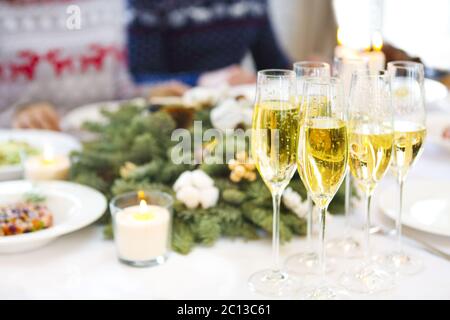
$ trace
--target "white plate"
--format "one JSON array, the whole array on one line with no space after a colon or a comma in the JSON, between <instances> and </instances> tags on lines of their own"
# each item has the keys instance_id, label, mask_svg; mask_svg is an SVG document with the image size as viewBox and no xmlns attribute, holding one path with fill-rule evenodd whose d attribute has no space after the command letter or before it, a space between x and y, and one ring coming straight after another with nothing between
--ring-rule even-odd
<instances>
[{"instance_id":1,"label":"white plate","mask_svg":"<svg viewBox=\"0 0 450 320\"><path fill-rule=\"evenodd\" d=\"M23 194L32 191L37 192L46 197L46 203L49 209L53 213L54 222L53 226L47 229L30 233L18 235L0 237L0 254L21 252L31 250L42 246L52 241L61 236L80 229L96 221L102 216L106 209L107 203L105 197L99 192L91 188L73 183L60 181L44 182L34 183L27 181L0 182L0 204L14 203L22 198Z\"/></svg>"},{"instance_id":2,"label":"white plate","mask_svg":"<svg viewBox=\"0 0 450 320\"><path fill-rule=\"evenodd\" d=\"M438 235L446 236L450 236L450 182L437 181L433 180L411 180L406 183L404 187L404 210L402 220L402 224L415 229ZM384 190L380 195L379 200L379 205L383 213L394 220L397 218L398 206L398 187L394 185Z\"/></svg>"},{"instance_id":3,"label":"white plate","mask_svg":"<svg viewBox=\"0 0 450 320\"><path fill-rule=\"evenodd\" d=\"M100 122L104 121L104 117L101 113L101 110L115 111L119 109L120 105L127 102L133 102L139 105L145 105L145 99L138 98L133 100L110 101L95 103L87 105L81 106L67 113L63 118L61 122L61 127L63 131L79 133L83 124L87 121Z\"/></svg>"},{"instance_id":4,"label":"white plate","mask_svg":"<svg viewBox=\"0 0 450 320\"><path fill-rule=\"evenodd\" d=\"M450 151L450 139L444 139L443 136L444 129L450 127L450 115L441 113L429 113L427 116L427 139L433 143L434 143L449 151Z\"/></svg>"},{"instance_id":5,"label":"white plate","mask_svg":"<svg viewBox=\"0 0 450 320\"><path fill-rule=\"evenodd\" d=\"M13 140L16 141L23 141L40 150L41 150L47 145L51 147L55 154L67 155L72 151L81 149L80 143L73 137L64 133L42 130L0 130L0 142ZM4 166L0 166L0 181L13 180L20 179L22 176L22 167L19 163L18 165Z\"/></svg>"}]
</instances>

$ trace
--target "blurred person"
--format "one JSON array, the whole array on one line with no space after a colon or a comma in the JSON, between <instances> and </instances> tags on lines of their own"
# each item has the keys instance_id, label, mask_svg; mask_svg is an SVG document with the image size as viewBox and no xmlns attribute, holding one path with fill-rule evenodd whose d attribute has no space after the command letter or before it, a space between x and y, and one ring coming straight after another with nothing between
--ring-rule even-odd
<instances>
[{"instance_id":1,"label":"blurred person","mask_svg":"<svg viewBox=\"0 0 450 320\"><path fill-rule=\"evenodd\" d=\"M169 81L153 86L135 86L129 77L126 62L125 19L125 0L75 0L69 2L65 0L9 0L0 2L0 127L7 127L61 130L61 116L73 109L82 105L102 101L131 98L137 96L147 96L150 89L150 95L182 95L189 87L181 82ZM81 14L81 26L79 30L73 30L68 27L67 20L70 16L69 5L79 6Z\"/></svg>"},{"instance_id":2,"label":"blurred person","mask_svg":"<svg viewBox=\"0 0 450 320\"><path fill-rule=\"evenodd\" d=\"M128 26L128 43L130 72L137 83L152 83L173 79L190 85L213 86L226 84L237 85L255 82L255 73L244 69L239 65L248 52L252 56L256 69L281 68L291 68L290 62L279 45L268 15L267 0L128 0L132 19Z\"/></svg>"}]
</instances>

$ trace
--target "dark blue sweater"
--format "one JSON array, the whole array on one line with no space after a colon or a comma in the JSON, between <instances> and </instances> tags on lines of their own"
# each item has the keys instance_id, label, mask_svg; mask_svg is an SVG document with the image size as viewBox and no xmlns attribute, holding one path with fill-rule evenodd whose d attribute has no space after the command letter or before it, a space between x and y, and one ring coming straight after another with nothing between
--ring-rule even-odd
<instances>
[{"instance_id":1,"label":"dark blue sweater","mask_svg":"<svg viewBox=\"0 0 450 320\"><path fill-rule=\"evenodd\" d=\"M195 85L200 74L206 71L225 67L234 64L239 64L247 52L251 53L257 69L278 68L290 68L289 62L276 41L268 15L266 0L129 0L132 17L128 30L129 65L134 80L138 83L144 82L149 83L170 80L179 80L191 85Z\"/></svg>"}]
</instances>

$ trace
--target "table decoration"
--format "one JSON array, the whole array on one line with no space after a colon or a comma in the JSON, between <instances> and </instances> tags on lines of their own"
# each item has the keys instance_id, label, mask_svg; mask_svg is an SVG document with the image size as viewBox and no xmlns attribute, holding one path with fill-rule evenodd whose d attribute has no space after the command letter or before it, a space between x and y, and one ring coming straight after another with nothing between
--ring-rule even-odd
<instances>
[{"instance_id":1,"label":"table decoration","mask_svg":"<svg viewBox=\"0 0 450 320\"><path fill-rule=\"evenodd\" d=\"M166 193L158 192L149 192L139 191L119 195L112 199L110 205L110 210L112 217L117 253L120 261L131 266L142 267L157 265L164 263L167 259L170 246L171 235L170 234L172 221L171 216L173 201L172 197Z\"/></svg>"},{"instance_id":2,"label":"table decoration","mask_svg":"<svg viewBox=\"0 0 450 320\"><path fill-rule=\"evenodd\" d=\"M163 110L150 112L144 107L129 102L117 111L102 111L104 120L100 122L86 122L83 129L95 134L96 139L84 144L83 150L72 154L71 180L94 187L110 197L132 191L141 190L154 190L166 192L175 196L173 186L183 172L200 169L214 181L214 185L219 191L218 203L207 208L188 208L180 199L174 202L174 219L172 241L172 247L176 252L187 254L196 244L211 245L220 237L238 237L246 239L256 239L271 233L272 229L272 201L270 195L261 179L251 177L234 182L230 178L232 171L227 164L209 164L204 161L199 164L174 164L170 157L170 152L177 142L171 141L171 134L177 125L169 113ZM280 227L281 241L288 241L295 235L304 235L306 222L282 204ZM202 121L203 131L212 128L210 115L215 105L196 110L193 120ZM343 204L343 193L339 191L330 207L330 212L341 212ZM306 198L305 190L298 176L294 176L290 184L291 188ZM216 148L221 145L207 141L200 146L204 149ZM107 226L105 230L106 237L112 237L112 228L106 218Z\"/></svg>"},{"instance_id":3,"label":"table decoration","mask_svg":"<svg viewBox=\"0 0 450 320\"><path fill-rule=\"evenodd\" d=\"M373 32L372 36L367 46L362 47L360 43L360 47L350 46L347 43L352 35L348 33L344 34L341 29L338 29L337 34L337 40L338 44L335 48L334 54L334 58L337 59L347 60L362 59L368 63L369 69L372 73L385 68L386 57L382 50L383 46L383 39L381 33L378 31Z\"/></svg>"},{"instance_id":4,"label":"table decoration","mask_svg":"<svg viewBox=\"0 0 450 320\"><path fill-rule=\"evenodd\" d=\"M31 156L26 159L24 165L24 174L26 179L34 181L45 180L63 180L67 179L69 173L70 165L70 160L68 156L60 154L55 156L52 146L46 145L43 150L42 154L35 156Z\"/></svg>"},{"instance_id":5,"label":"table decoration","mask_svg":"<svg viewBox=\"0 0 450 320\"><path fill-rule=\"evenodd\" d=\"M198 169L193 171L186 171L181 174L175 182L173 188L176 193L176 199L182 202L188 209L194 209L200 206L201 208L206 209L213 207L217 204L219 196L219 189L214 186L214 180L209 177L204 171Z\"/></svg>"}]
</instances>

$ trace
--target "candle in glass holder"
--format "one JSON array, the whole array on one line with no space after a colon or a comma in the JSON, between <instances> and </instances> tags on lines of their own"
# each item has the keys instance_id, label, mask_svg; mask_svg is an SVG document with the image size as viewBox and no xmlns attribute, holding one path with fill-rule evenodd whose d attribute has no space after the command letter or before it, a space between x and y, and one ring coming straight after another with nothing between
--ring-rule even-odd
<instances>
[{"instance_id":1,"label":"candle in glass holder","mask_svg":"<svg viewBox=\"0 0 450 320\"><path fill-rule=\"evenodd\" d=\"M31 180L37 181L42 180L63 180L67 179L70 167L70 161L68 157L64 155L55 155L52 148L49 146L45 146L42 154L37 156L30 157L25 160L24 167L24 174L26 179Z\"/></svg>"},{"instance_id":2,"label":"candle in glass holder","mask_svg":"<svg viewBox=\"0 0 450 320\"><path fill-rule=\"evenodd\" d=\"M385 54L381 51L383 46L383 41L381 33L375 31L372 38L372 50L361 53L361 57L368 61L369 69L371 73L375 73L378 71L385 69L385 65L386 59Z\"/></svg>"},{"instance_id":3,"label":"candle in glass holder","mask_svg":"<svg viewBox=\"0 0 450 320\"><path fill-rule=\"evenodd\" d=\"M126 263L134 265L143 266L153 264L158 264L163 262L168 252L170 238L169 234L170 230L171 216L167 208L156 205L147 205L146 200L141 200L139 205L127 207L117 212L114 216L114 235L118 254L120 260Z\"/></svg>"}]
</instances>

